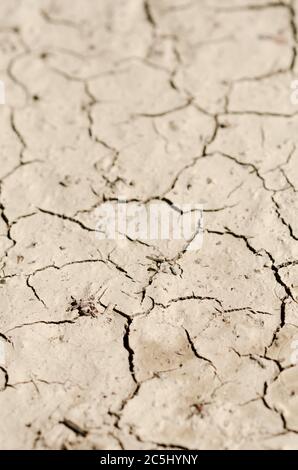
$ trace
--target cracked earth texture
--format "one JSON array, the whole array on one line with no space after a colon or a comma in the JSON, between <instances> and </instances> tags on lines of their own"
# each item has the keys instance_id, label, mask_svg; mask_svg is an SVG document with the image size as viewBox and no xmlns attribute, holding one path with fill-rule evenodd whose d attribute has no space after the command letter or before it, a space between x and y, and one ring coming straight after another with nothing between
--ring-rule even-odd
<instances>
[{"instance_id":1,"label":"cracked earth texture","mask_svg":"<svg viewBox=\"0 0 298 470\"><path fill-rule=\"evenodd\" d=\"M6 361L0 366L0 448L5 449L298 449L298 367L291 360L291 343L298 338L298 185L298 107L290 103L291 81L297 78L298 1L226 0L0 0L0 77L6 87L6 104L0 107L1 138L0 193L0 340L4 344ZM97 207L124 197L132 203L158 202L173 210L181 204L204 204L204 241L201 250L188 251L183 243L128 239L124 242L96 239Z\"/></svg>"}]
</instances>

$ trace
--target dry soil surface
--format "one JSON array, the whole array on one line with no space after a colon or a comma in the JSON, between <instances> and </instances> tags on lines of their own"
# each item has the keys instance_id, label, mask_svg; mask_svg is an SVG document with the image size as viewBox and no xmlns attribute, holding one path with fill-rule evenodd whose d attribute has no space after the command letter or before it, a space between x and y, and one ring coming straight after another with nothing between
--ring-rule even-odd
<instances>
[{"instance_id":1,"label":"dry soil surface","mask_svg":"<svg viewBox=\"0 0 298 470\"><path fill-rule=\"evenodd\" d=\"M291 103L291 81L298 77L297 52L298 0L0 0L0 77L6 88L6 104L0 106L1 137L0 172L1 187L0 254L0 338L3 355L0 370L0 448L5 449L279 449L298 448L298 369L297 365L298 316L298 183L298 106ZM202 248L190 250L183 241L143 240L127 236L124 240L98 239L98 209L125 197L129 204L146 206L157 203L175 212L184 204L204 204L204 236Z\"/></svg>"}]
</instances>

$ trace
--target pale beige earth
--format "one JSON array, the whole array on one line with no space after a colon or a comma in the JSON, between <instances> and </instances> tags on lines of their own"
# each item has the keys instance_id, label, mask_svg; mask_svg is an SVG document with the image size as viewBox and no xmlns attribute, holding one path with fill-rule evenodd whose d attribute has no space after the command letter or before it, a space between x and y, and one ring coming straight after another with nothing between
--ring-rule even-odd
<instances>
[{"instance_id":1,"label":"pale beige earth","mask_svg":"<svg viewBox=\"0 0 298 470\"><path fill-rule=\"evenodd\" d=\"M0 0L0 78L6 86L6 104L0 106L1 138L0 171L1 186L0 255L0 339L5 352L0 369L0 449L298 449L298 367L293 359L293 344L298 338L298 106L291 102L291 81L298 78L297 42L298 0ZM130 239L123 241L97 239L97 210L107 202L122 199L146 204L159 203L174 212L180 204L204 205L204 238L202 248L190 251L186 242Z\"/></svg>"}]
</instances>

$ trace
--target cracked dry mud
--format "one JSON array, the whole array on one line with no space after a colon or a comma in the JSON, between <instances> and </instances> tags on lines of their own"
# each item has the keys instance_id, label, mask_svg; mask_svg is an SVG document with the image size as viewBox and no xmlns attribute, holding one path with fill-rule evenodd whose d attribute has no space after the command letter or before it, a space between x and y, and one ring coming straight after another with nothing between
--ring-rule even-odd
<instances>
[{"instance_id":1,"label":"cracked dry mud","mask_svg":"<svg viewBox=\"0 0 298 470\"><path fill-rule=\"evenodd\" d=\"M0 0L0 77L6 87L6 104L1 106L0 204L0 339L5 348L5 361L0 368L0 448L5 449L298 449L298 368L291 360L291 343L298 338L298 183L298 108L290 102L291 83L297 76L298 0L226 0ZM125 197L130 202L159 203L171 210L182 204L204 204L204 242L200 250L187 251L184 243L132 240L121 242L96 239L96 211L106 202Z\"/></svg>"}]
</instances>

